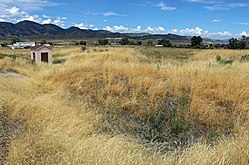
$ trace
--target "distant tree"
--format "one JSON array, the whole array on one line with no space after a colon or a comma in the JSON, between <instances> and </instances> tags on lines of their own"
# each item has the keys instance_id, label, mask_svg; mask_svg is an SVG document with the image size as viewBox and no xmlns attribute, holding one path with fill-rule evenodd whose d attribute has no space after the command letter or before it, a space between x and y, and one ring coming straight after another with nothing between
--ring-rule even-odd
<instances>
[{"instance_id":1,"label":"distant tree","mask_svg":"<svg viewBox=\"0 0 249 165\"><path fill-rule=\"evenodd\" d=\"M231 38L229 41L228 48L231 49L239 49L240 47L240 41L236 38Z\"/></svg>"},{"instance_id":2,"label":"distant tree","mask_svg":"<svg viewBox=\"0 0 249 165\"><path fill-rule=\"evenodd\" d=\"M129 45L136 45L135 41L129 41Z\"/></svg>"},{"instance_id":3,"label":"distant tree","mask_svg":"<svg viewBox=\"0 0 249 165\"><path fill-rule=\"evenodd\" d=\"M108 45L108 40L106 39L100 39L99 41L98 39L98 44L101 45Z\"/></svg>"},{"instance_id":4,"label":"distant tree","mask_svg":"<svg viewBox=\"0 0 249 165\"><path fill-rule=\"evenodd\" d=\"M244 35L242 35L242 40L246 40L246 36Z\"/></svg>"},{"instance_id":5,"label":"distant tree","mask_svg":"<svg viewBox=\"0 0 249 165\"><path fill-rule=\"evenodd\" d=\"M84 45L85 46L86 45L86 41L80 41L79 45Z\"/></svg>"},{"instance_id":6,"label":"distant tree","mask_svg":"<svg viewBox=\"0 0 249 165\"><path fill-rule=\"evenodd\" d=\"M163 45L165 47L171 47L172 45L172 44L169 40L163 39L159 40L158 41L158 45Z\"/></svg>"},{"instance_id":7,"label":"distant tree","mask_svg":"<svg viewBox=\"0 0 249 165\"><path fill-rule=\"evenodd\" d=\"M47 44L47 41L45 40L44 39L41 43L42 45Z\"/></svg>"},{"instance_id":8,"label":"distant tree","mask_svg":"<svg viewBox=\"0 0 249 165\"><path fill-rule=\"evenodd\" d=\"M153 41L149 40L147 43L147 46L153 46Z\"/></svg>"},{"instance_id":9,"label":"distant tree","mask_svg":"<svg viewBox=\"0 0 249 165\"><path fill-rule=\"evenodd\" d=\"M245 49L247 44L246 41L240 41L239 44L239 48L241 49Z\"/></svg>"},{"instance_id":10,"label":"distant tree","mask_svg":"<svg viewBox=\"0 0 249 165\"><path fill-rule=\"evenodd\" d=\"M202 40L201 36L193 36L191 39L191 43L192 47L200 47L202 42L203 42L203 38Z\"/></svg>"},{"instance_id":11,"label":"distant tree","mask_svg":"<svg viewBox=\"0 0 249 165\"><path fill-rule=\"evenodd\" d=\"M137 45L141 46L142 45L142 41L137 41Z\"/></svg>"},{"instance_id":12,"label":"distant tree","mask_svg":"<svg viewBox=\"0 0 249 165\"><path fill-rule=\"evenodd\" d=\"M129 42L128 38L122 38L120 42L121 45L128 45L130 41Z\"/></svg>"},{"instance_id":13,"label":"distant tree","mask_svg":"<svg viewBox=\"0 0 249 165\"><path fill-rule=\"evenodd\" d=\"M52 42L48 42L49 45L53 46L55 44Z\"/></svg>"},{"instance_id":14,"label":"distant tree","mask_svg":"<svg viewBox=\"0 0 249 165\"><path fill-rule=\"evenodd\" d=\"M18 38L13 38L11 42L11 44L15 44L16 42L20 42L22 41Z\"/></svg>"},{"instance_id":15,"label":"distant tree","mask_svg":"<svg viewBox=\"0 0 249 165\"><path fill-rule=\"evenodd\" d=\"M9 45L7 44L9 43L5 42L0 45L3 47L7 47Z\"/></svg>"}]
</instances>

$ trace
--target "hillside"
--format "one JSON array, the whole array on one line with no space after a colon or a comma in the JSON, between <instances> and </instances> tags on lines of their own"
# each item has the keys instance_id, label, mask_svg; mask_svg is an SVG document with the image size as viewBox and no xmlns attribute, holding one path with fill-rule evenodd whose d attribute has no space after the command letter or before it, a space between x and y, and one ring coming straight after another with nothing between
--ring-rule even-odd
<instances>
[{"instance_id":1,"label":"hillside","mask_svg":"<svg viewBox=\"0 0 249 165\"><path fill-rule=\"evenodd\" d=\"M60 27L53 24L46 24L42 25L34 22L28 21L23 21L16 24L9 23L5 22L0 22L0 38L4 39L18 37L18 38L27 39L80 39L103 38L117 38L128 37L126 38L141 40L166 39L177 42L188 42L190 41L189 37L184 36L180 36L172 34L162 35L143 33L113 33L108 31L102 30L85 30L75 27L71 27L67 29L64 29Z\"/></svg>"}]
</instances>

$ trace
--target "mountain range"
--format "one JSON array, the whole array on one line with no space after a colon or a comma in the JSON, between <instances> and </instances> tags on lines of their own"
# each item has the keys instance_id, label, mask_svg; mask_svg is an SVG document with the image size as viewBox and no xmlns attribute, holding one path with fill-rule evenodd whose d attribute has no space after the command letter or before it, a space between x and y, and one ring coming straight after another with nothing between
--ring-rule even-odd
<instances>
[{"instance_id":1,"label":"mountain range","mask_svg":"<svg viewBox=\"0 0 249 165\"><path fill-rule=\"evenodd\" d=\"M191 37L187 36L181 36L173 34L160 34L138 33L114 33L109 31L103 30L99 30L81 29L77 27L71 27L67 29L64 29L56 25L52 24L43 24L45 25L40 24L30 21L22 21L20 22L15 24L7 22L0 22L0 39L9 39L13 38L30 39L51 39L49 40L56 39L76 39L109 38L121 38L126 37L131 39L142 40L147 40L166 39L170 40L174 42L190 42ZM210 40L207 41L212 42L216 42L213 40L208 39Z\"/></svg>"}]
</instances>

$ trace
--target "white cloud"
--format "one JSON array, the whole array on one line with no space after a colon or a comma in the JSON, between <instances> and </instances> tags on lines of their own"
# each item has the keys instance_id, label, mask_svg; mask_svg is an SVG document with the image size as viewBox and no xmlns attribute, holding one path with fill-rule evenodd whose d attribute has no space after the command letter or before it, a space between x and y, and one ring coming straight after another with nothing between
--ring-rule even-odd
<instances>
[{"instance_id":1,"label":"white cloud","mask_svg":"<svg viewBox=\"0 0 249 165\"><path fill-rule=\"evenodd\" d=\"M48 20L43 20L42 24L51 24L52 22L52 20L50 19L46 19Z\"/></svg>"},{"instance_id":2,"label":"white cloud","mask_svg":"<svg viewBox=\"0 0 249 165\"><path fill-rule=\"evenodd\" d=\"M133 31L138 33L142 31L142 26L138 26L134 29L133 30Z\"/></svg>"},{"instance_id":3,"label":"white cloud","mask_svg":"<svg viewBox=\"0 0 249 165\"><path fill-rule=\"evenodd\" d=\"M209 32L205 30L203 30L203 29L199 27L194 27L196 28L188 28L180 30L174 29L172 30L174 31L170 31L174 33L175 32L180 35L205 35L209 34Z\"/></svg>"},{"instance_id":4,"label":"white cloud","mask_svg":"<svg viewBox=\"0 0 249 165\"><path fill-rule=\"evenodd\" d=\"M58 17L52 22L56 25L64 28L65 26L65 21L68 19L65 17Z\"/></svg>"},{"instance_id":5,"label":"white cloud","mask_svg":"<svg viewBox=\"0 0 249 165\"><path fill-rule=\"evenodd\" d=\"M237 24L249 26L249 22L241 22Z\"/></svg>"},{"instance_id":6,"label":"white cloud","mask_svg":"<svg viewBox=\"0 0 249 165\"><path fill-rule=\"evenodd\" d=\"M118 31L125 32L129 32L129 28L125 27L121 25L119 26L115 26L113 27L113 31Z\"/></svg>"},{"instance_id":7,"label":"white cloud","mask_svg":"<svg viewBox=\"0 0 249 165\"><path fill-rule=\"evenodd\" d=\"M175 29L167 30L163 27L162 26L156 27L148 26L148 27L144 29L140 26L138 26L135 28L130 28L122 26L123 25L117 26L117 25L112 27L108 26L107 26L103 29L105 30L113 32L132 33L142 33L144 32L152 34L168 34L168 33L185 36L200 36L209 38L222 39L227 39L233 37L241 37L242 35L249 36L249 33L245 31L243 31L240 33L232 33L228 31L213 32L209 32L208 30L203 29L200 27L191 28L179 29Z\"/></svg>"},{"instance_id":8,"label":"white cloud","mask_svg":"<svg viewBox=\"0 0 249 165\"><path fill-rule=\"evenodd\" d=\"M101 14L106 17L111 16L124 16L124 15L111 11L107 12Z\"/></svg>"},{"instance_id":9,"label":"white cloud","mask_svg":"<svg viewBox=\"0 0 249 165\"><path fill-rule=\"evenodd\" d=\"M51 1L45 0L0 0L0 20L3 21L15 23L26 20L32 21L43 24L54 23L60 26L64 27L65 23L65 19L63 17L59 17L53 20L50 16L44 15L40 16L36 14L31 14L29 13L35 10L39 10L43 8L42 7L54 6L59 5L59 3L55 3Z\"/></svg>"},{"instance_id":10,"label":"white cloud","mask_svg":"<svg viewBox=\"0 0 249 165\"><path fill-rule=\"evenodd\" d=\"M173 7L169 6L163 2L162 1L155 6L161 8L161 10L170 11L176 10L176 7Z\"/></svg>"},{"instance_id":11,"label":"white cloud","mask_svg":"<svg viewBox=\"0 0 249 165\"><path fill-rule=\"evenodd\" d=\"M240 34L240 36L247 36L248 38L249 34L249 33L248 33L244 31L243 30Z\"/></svg>"},{"instance_id":12,"label":"white cloud","mask_svg":"<svg viewBox=\"0 0 249 165\"><path fill-rule=\"evenodd\" d=\"M164 27L161 26L157 27L152 27L150 26L145 29L142 29L142 26L138 26L135 28L129 28L122 25L116 25L112 27L108 26L107 26L102 29L113 32L131 33L140 33L145 32L155 34L166 34L167 31L166 31Z\"/></svg>"},{"instance_id":13,"label":"white cloud","mask_svg":"<svg viewBox=\"0 0 249 165\"><path fill-rule=\"evenodd\" d=\"M23 10L28 10L30 11L35 10L39 10L43 7L51 6L55 6L60 5L60 3L56 3L51 1L45 0L0 0L0 5L1 3L0 8L1 10L4 9L10 8L14 6L15 6Z\"/></svg>"},{"instance_id":14,"label":"white cloud","mask_svg":"<svg viewBox=\"0 0 249 165\"><path fill-rule=\"evenodd\" d=\"M107 26L102 29L105 30L113 32L113 29L109 26Z\"/></svg>"},{"instance_id":15,"label":"white cloud","mask_svg":"<svg viewBox=\"0 0 249 165\"><path fill-rule=\"evenodd\" d=\"M82 29L87 29L98 30L98 29L95 25L91 24L89 25L86 23L82 23L78 24L74 24L74 26L79 28Z\"/></svg>"},{"instance_id":16,"label":"white cloud","mask_svg":"<svg viewBox=\"0 0 249 165\"><path fill-rule=\"evenodd\" d=\"M146 28L148 29L144 30L147 32L153 32L155 30L150 26Z\"/></svg>"},{"instance_id":17,"label":"white cloud","mask_svg":"<svg viewBox=\"0 0 249 165\"><path fill-rule=\"evenodd\" d=\"M16 16L19 15L19 11L20 9L16 7L13 7L9 9L6 9L8 13L12 15L12 16Z\"/></svg>"},{"instance_id":18,"label":"white cloud","mask_svg":"<svg viewBox=\"0 0 249 165\"><path fill-rule=\"evenodd\" d=\"M215 23L219 23L224 21L220 19L212 19L214 20L210 20L210 22Z\"/></svg>"},{"instance_id":19,"label":"white cloud","mask_svg":"<svg viewBox=\"0 0 249 165\"><path fill-rule=\"evenodd\" d=\"M51 17L46 15L42 15L43 18L50 19Z\"/></svg>"},{"instance_id":20,"label":"white cloud","mask_svg":"<svg viewBox=\"0 0 249 165\"><path fill-rule=\"evenodd\" d=\"M249 7L249 4L236 2L237 3L230 3L216 4L212 6L205 6L206 9L212 11L224 10L228 10L236 8L240 8Z\"/></svg>"},{"instance_id":21,"label":"white cloud","mask_svg":"<svg viewBox=\"0 0 249 165\"><path fill-rule=\"evenodd\" d=\"M218 1L204 0L187 0L185 1L196 3L202 3L211 4L224 3L219 1Z\"/></svg>"},{"instance_id":22,"label":"white cloud","mask_svg":"<svg viewBox=\"0 0 249 165\"><path fill-rule=\"evenodd\" d=\"M79 23L81 24L75 24L74 26L79 28L82 29L88 29L87 25L88 27L88 25L84 23Z\"/></svg>"},{"instance_id":23,"label":"white cloud","mask_svg":"<svg viewBox=\"0 0 249 165\"><path fill-rule=\"evenodd\" d=\"M231 36L235 35L227 31L222 31L224 32L217 32L211 33L208 35L215 36Z\"/></svg>"}]
</instances>

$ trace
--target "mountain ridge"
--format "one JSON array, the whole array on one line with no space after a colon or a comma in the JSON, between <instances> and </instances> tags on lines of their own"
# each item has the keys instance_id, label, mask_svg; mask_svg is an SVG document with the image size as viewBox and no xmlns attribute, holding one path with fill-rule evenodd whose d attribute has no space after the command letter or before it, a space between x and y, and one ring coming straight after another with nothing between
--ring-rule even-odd
<instances>
[{"instance_id":1,"label":"mountain ridge","mask_svg":"<svg viewBox=\"0 0 249 165\"><path fill-rule=\"evenodd\" d=\"M17 23L16 24L7 22L0 22L0 38L3 39L17 38L26 39L81 39L104 38L123 38L125 37L130 39L141 40L148 40L167 39L174 42L190 42L191 37L187 36L183 36L172 34L161 34L139 33L124 33L112 32L104 30L100 30L82 29L73 26L66 29L60 27L54 24L41 24L34 22L25 20Z\"/></svg>"}]
</instances>

